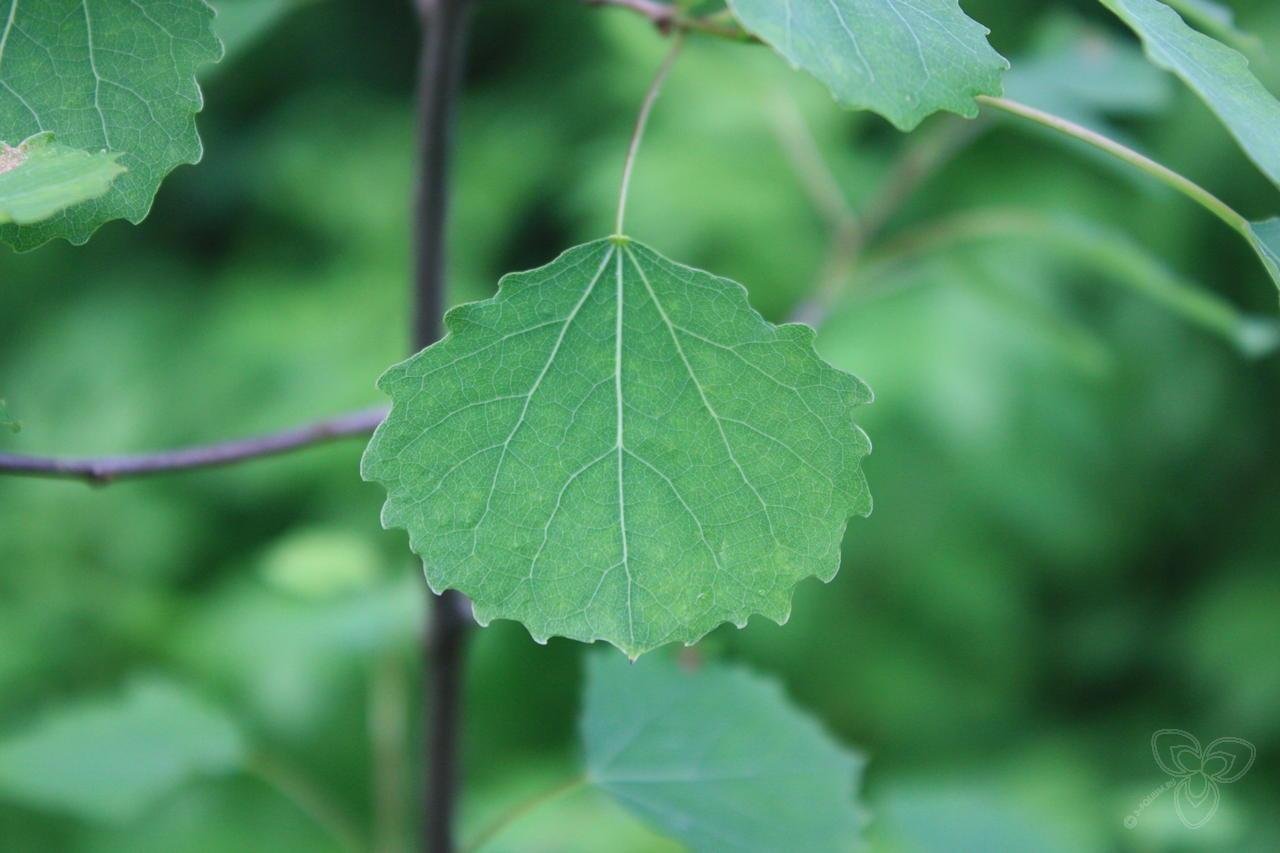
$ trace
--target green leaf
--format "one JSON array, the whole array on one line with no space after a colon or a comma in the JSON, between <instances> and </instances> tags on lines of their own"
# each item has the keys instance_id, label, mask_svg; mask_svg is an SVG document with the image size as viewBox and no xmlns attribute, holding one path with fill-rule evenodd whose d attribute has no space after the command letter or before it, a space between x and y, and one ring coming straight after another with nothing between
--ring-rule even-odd
<instances>
[{"instance_id":1,"label":"green leaf","mask_svg":"<svg viewBox=\"0 0 1280 853\"><path fill-rule=\"evenodd\" d=\"M101 196L109 190L112 182L125 169L116 162L120 154L105 152L94 153L55 144L51 133L40 133L15 147L0 142L0 223L29 224L43 220L72 205Z\"/></svg>"},{"instance_id":2,"label":"green leaf","mask_svg":"<svg viewBox=\"0 0 1280 853\"><path fill-rule=\"evenodd\" d=\"M8 412L5 400L0 399L0 428L4 428L16 433L20 431L20 423L12 419Z\"/></svg>"},{"instance_id":3,"label":"green leaf","mask_svg":"<svg viewBox=\"0 0 1280 853\"><path fill-rule=\"evenodd\" d=\"M1247 59L1237 51L1189 27L1176 12L1158 0L1100 0L1140 36L1148 55L1155 64L1176 74L1193 90L1219 118L1258 167L1280 187L1280 103L1249 70Z\"/></svg>"},{"instance_id":4,"label":"green leaf","mask_svg":"<svg viewBox=\"0 0 1280 853\"><path fill-rule=\"evenodd\" d=\"M0 239L19 249L30 249L58 236L80 245L103 223L121 217L138 224L147 214L162 179L177 165L199 161L202 151L194 119L203 102L195 77L197 67L219 58L222 47L212 31L213 10L200 0L0 0L0 136L18 140L46 130L55 134L61 145L88 151L119 152L121 164L128 169L104 196L77 205L35 225L0 225Z\"/></svg>"},{"instance_id":5,"label":"green leaf","mask_svg":"<svg viewBox=\"0 0 1280 853\"><path fill-rule=\"evenodd\" d=\"M336 598L367 589L377 582L381 562L377 551L364 539L348 532L319 527L292 532L271 547L263 559L263 576L274 588L302 599L319 600Z\"/></svg>"},{"instance_id":6,"label":"green leaf","mask_svg":"<svg viewBox=\"0 0 1280 853\"><path fill-rule=\"evenodd\" d=\"M1257 37L1243 31L1236 26L1234 10L1213 0L1166 0L1166 4L1178 11L1186 20L1198 28L1230 44L1243 51L1255 51L1261 47L1261 42Z\"/></svg>"},{"instance_id":7,"label":"green leaf","mask_svg":"<svg viewBox=\"0 0 1280 853\"><path fill-rule=\"evenodd\" d=\"M1000 95L1002 74L1010 64L987 43L988 29L964 15L957 0L729 0L729 5L743 27L773 47L794 66L807 71L826 84L838 102L854 109L872 109L906 132L936 111L947 110L972 118L978 114L977 94Z\"/></svg>"},{"instance_id":8,"label":"green leaf","mask_svg":"<svg viewBox=\"0 0 1280 853\"><path fill-rule=\"evenodd\" d=\"M808 326L772 326L750 308L741 285L669 261L625 237L578 246L540 270L507 276L494 299L460 307L447 315L448 338L385 373L379 384L395 404L364 455L363 476L388 488L383 524L407 529L434 591L455 587L472 598L477 620L518 619L540 642L552 635L611 642L633 657L667 642L694 642L725 620L742 626L754 612L784 622L795 583L814 575L828 581L838 570L842 534L850 513L868 514L872 504L859 465L870 444L853 421L853 408L872 399L866 385L819 360Z\"/></svg>"},{"instance_id":9,"label":"green leaf","mask_svg":"<svg viewBox=\"0 0 1280 853\"><path fill-rule=\"evenodd\" d=\"M610 794L625 808L696 850L840 852L857 848L862 821L855 797L863 761L836 742L812 719L791 705L778 685L735 667L705 665L695 672L686 672L668 660L652 659L632 665L613 655L591 654L587 660L587 681L581 732L589 783Z\"/></svg>"},{"instance_id":10,"label":"green leaf","mask_svg":"<svg viewBox=\"0 0 1280 853\"><path fill-rule=\"evenodd\" d=\"M195 777L233 772L243 764L245 750L239 732L225 716L176 685L156 678L135 680L122 696L82 702L56 710L27 728L0 741L0 795L41 808L71 813L88 819L122 821L136 817L160 797Z\"/></svg>"}]
</instances>

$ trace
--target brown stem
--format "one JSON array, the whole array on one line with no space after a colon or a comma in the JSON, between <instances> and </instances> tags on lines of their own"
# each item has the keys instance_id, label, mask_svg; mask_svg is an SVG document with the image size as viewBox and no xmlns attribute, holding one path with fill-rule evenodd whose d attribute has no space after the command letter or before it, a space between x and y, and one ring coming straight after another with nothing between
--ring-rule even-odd
<instances>
[{"instance_id":1,"label":"brown stem","mask_svg":"<svg viewBox=\"0 0 1280 853\"><path fill-rule=\"evenodd\" d=\"M716 16L696 16L686 15L673 5L655 0L582 0L586 5L621 8L638 14L646 18L660 31L666 35L674 31L690 31L732 40L753 42L758 40L731 20L726 22Z\"/></svg>"},{"instance_id":2,"label":"brown stem","mask_svg":"<svg viewBox=\"0 0 1280 853\"><path fill-rule=\"evenodd\" d=\"M419 70L418 93L419 134L418 138L419 172L415 204L414 259L415 263L413 349L428 347L440 336L446 295L444 246L446 241L453 120L460 86L468 0L418 0L423 34ZM425 639L424 707L428 709L426 739L426 782L423 806L422 846L429 853L452 853L455 847L455 818L457 809L465 644L471 620L467 600L457 592L447 591L431 600L431 617Z\"/></svg>"},{"instance_id":3,"label":"brown stem","mask_svg":"<svg viewBox=\"0 0 1280 853\"><path fill-rule=\"evenodd\" d=\"M123 479L131 479L183 471L224 466L285 453L341 439L364 436L372 432L388 413L386 407L377 407L340 416L324 421L271 434L213 444L146 454L79 459L0 454L0 475L8 475L81 480L97 485L105 485Z\"/></svg>"}]
</instances>

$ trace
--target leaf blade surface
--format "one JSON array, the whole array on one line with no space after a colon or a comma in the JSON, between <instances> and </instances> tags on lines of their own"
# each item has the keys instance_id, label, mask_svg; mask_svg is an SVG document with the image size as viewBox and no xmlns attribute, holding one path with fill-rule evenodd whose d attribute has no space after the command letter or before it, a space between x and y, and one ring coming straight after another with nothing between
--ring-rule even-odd
<instances>
[{"instance_id":1,"label":"leaf blade surface","mask_svg":"<svg viewBox=\"0 0 1280 853\"><path fill-rule=\"evenodd\" d=\"M204 102L195 78L198 67L221 57L221 45L212 29L213 11L204 0L0 0L0 136L18 140L43 132L54 132L60 144L83 150L118 152L126 171L103 196L71 207L38 224L0 226L0 239L20 250L30 249L58 236L80 245L103 223L121 217L136 224L146 217L162 179L178 165L199 162L203 153L194 118Z\"/></svg>"},{"instance_id":2,"label":"leaf blade surface","mask_svg":"<svg viewBox=\"0 0 1280 853\"><path fill-rule=\"evenodd\" d=\"M872 505L859 462L871 447L853 420L853 408L872 399L866 385L820 361L807 326L772 326L751 309L742 286L666 259L623 237L578 246L539 270L506 276L495 299L456 308L447 318L448 338L388 372L379 383L394 405L365 454L362 474L388 488L383 525L405 528L435 591L456 587L470 597L482 624L499 617L519 620L541 641L555 634L585 641L607 640L633 656L668 642L692 643L725 620L741 625L755 612L785 621L794 584L813 575L828 581L838 569L842 534L849 514L868 514Z\"/></svg>"},{"instance_id":3,"label":"leaf blade surface","mask_svg":"<svg viewBox=\"0 0 1280 853\"><path fill-rule=\"evenodd\" d=\"M729 6L746 29L773 47L794 66L807 71L827 85L839 104L856 109L870 109L884 116L902 131L910 130L931 113L945 109L971 118L977 115L976 94L1000 95L1001 76L1010 65L987 42L988 29L965 15L955 0L729 0Z\"/></svg>"},{"instance_id":4,"label":"leaf blade surface","mask_svg":"<svg viewBox=\"0 0 1280 853\"><path fill-rule=\"evenodd\" d=\"M592 654L587 657L587 687L580 729L589 783L614 797L622 806L695 850L776 851L848 851L856 848L863 819L854 800L863 760L835 741L811 718L793 706L777 684L737 667L708 664L688 673L669 660L647 659L633 666L613 655Z\"/></svg>"}]
</instances>

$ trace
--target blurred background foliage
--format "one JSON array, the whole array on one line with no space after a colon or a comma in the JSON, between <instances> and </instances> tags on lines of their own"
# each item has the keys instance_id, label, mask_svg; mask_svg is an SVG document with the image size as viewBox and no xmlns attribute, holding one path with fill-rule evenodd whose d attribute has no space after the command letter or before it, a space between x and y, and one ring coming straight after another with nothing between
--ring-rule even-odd
<instances>
[{"instance_id":1,"label":"blurred background foliage","mask_svg":"<svg viewBox=\"0 0 1280 853\"><path fill-rule=\"evenodd\" d=\"M877 448L867 467L878 508L849 527L844 570L831 585L804 584L785 628L759 621L711 635L698 654L744 660L783 679L794 698L869 757L865 795L877 850L1280 850L1280 618L1280 368L1135 293L1161 276L1191 282L1257 316L1276 316L1276 292L1244 245L1199 209L1074 147L1005 121L974 127L940 115L906 138L875 117L838 112L820 86L762 50L694 38L670 82L639 160L629 230L673 257L744 282L760 310L781 321L823 281L830 231L806 184L804 150L821 152L839 194L859 211L922 138L953 138L956 154L885 221L884 241L985 210L1014 225L851 271L820 333L824 355L870 382L879 399L861 417ZM0 772L0 848L8 850L337 850L344 820L391 851L409 843L419 769L418 644L423 587L400 534L379 529L379 488L359 482L355 442L244 467L95 489L67 483L0 481L0 751L14 769L35 738L75 755L109 746L126 789L102 797L56 790L42 798ZM109 224L82 250L59 244L0 258L0 394L24 430L0 436L8 452L89 454L138 451L272 429L376 402L375 377L405 352L415 26L408 3L221 1L229 60L206 74L205 163L173 174L144 225ZM455 302L487 296L502 273L538 265L609 228L622 155L640 94L665 47L635 16L545 0L478 2L461 117L451 258ZM1110 131L1200 181L1255 218L1280 211L1275 195L1196 98L1122 51L1130 41L1092 0L966 1L1016 67L1009 91ZM466 825L472 829L572 767L581 647L561 640L539 648L518 625L500 624L475 634L469 668ZM1127 830L1123 819L1166 780L1150 756L1150 734L1164 726L1252 740L1260 758L1204 830L1184 829L1166 792ZM594 794L580 794L532 814L493 846L511 850L662 850L666 844ZM1280 7L1268 0L1237 0L1242 26L1280 46ZM1064 214L1089 223L1092 243L1025 233ZM122 730L100 704L141 706L147 727ZM1278 92L1280 66L1261 54L1254 68ZM1122 47L1101 69L1087 60L1114 40ZM250 773L219 770L243 752Z\"/></svg>"}]
</instances>

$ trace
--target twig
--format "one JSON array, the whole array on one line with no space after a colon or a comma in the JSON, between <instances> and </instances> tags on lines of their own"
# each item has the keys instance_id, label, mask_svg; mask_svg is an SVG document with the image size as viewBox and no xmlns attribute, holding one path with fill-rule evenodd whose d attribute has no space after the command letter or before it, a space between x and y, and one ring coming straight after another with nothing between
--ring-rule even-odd
<instances>
[{"instance_id":1,"label":"twig","mask_svg":"<svg viewBox=\"0 0 1280 853\"><path fill-rule=\"evenodd\" d=\"M281 454L341 439L363 436L372 432L388 413L386 407L376 407L276 433L202 446L146 454L80 459L0 454L0 475L6 475L83 480L96 485L104 485L121 480L229 465Z\"/></svg>"},{"instance_id":2,"label":"twig","mask_svg":"<svg viewBox=\"0 0 1280 853\"><path fill-rule=\"evenodd\" d=\"M627 10L645 17L663 34L675 32L695 32L735 41L758 42L757 38L731 21L718 16L689 16L671 4L649 0L582 0L587 6L613 7Z\"/></svg>"},{"instance_id":3,"label":"twig","mask_svg":"<svg viewBox=\"0 0 1280 853\"><path fill-rule=\"evenodd\" d=\"M779 126L778 130L795 169L831 227L830 244L813 294L794 308L788 320L817 327L825 320L833 303L854 271L865 248L877 238L897 212L907 203L926 180L946 165L985 131L986 123L949 118L924 135L907 150L859 214L853 211L834 187L829 191L820 191L818 184L835 182L834 173L826 163L801 114L792 104L788 124Z\"/></svg>"}]
</instances>

